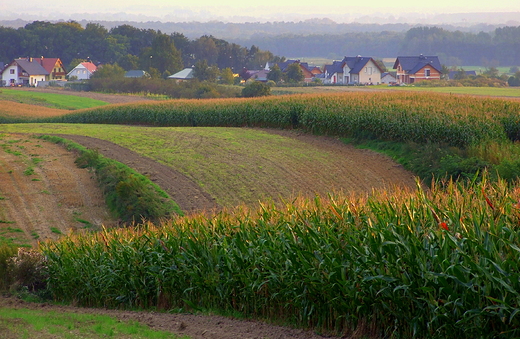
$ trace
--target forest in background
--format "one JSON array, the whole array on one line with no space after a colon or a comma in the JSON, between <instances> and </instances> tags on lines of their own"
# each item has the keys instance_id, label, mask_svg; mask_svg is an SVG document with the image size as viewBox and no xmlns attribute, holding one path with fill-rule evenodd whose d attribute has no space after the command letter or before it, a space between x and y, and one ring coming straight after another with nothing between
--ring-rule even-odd
<instances>
[{"instance_id":1,"label":"forest in background","mask_svg":"<svg viewBox=\"0 0 520 339\"><path fill-rule=\"evenodd\" d=\"M117 27L113 21L102 24L70 21L56 23L36 21L19 28L0 26L0 61L7 62L17 57L34 56L59 57L68 65L74 59L89 59L102 63L117 63L126 69L149 68L153 61L152 41L159 35L168 35L181 55L182 65L188 67L202 60L221 69L230 68L236 71L243 68L256 69L264 66L267 61L280 61L282 56L293 58L317 58L340 59L347 55L365 55L379 59L396 57L400 55L437 55L445 66L454 68L471 65L487 67L501 67L520 66L520 26L474 25L469 27L445 26L415 26L408 24L337 24L326 19L317 19L293 24L288 22L274 23L227 24L221 22L201 23L175 23L178 31L170 32L174 24L156 22L127 24L122 22ZM231 31L243 31L244 38L221 38L234 35ZM202 34L193 39L195 30ZM251 33L254 28L258 29L255 34Z\"/></svg>"}]
</instances>

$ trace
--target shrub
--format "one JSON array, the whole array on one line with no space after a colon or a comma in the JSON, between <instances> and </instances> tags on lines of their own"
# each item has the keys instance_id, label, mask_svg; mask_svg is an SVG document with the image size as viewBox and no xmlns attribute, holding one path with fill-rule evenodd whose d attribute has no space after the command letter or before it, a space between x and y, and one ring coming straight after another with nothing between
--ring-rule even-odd
<instances>
[{"instance_id":1,"label":"shrub","mask_svg":"<svg viewBox=\"0 0 520 339\"><path fill-rule=\"evenodd\" d=\"M46 283L48 276L46 259L41 252L32 249L18 248L18 252L16 256L10 258L7 267L7 274L10 278L12 284L11 288L16 290L24 288L32 292L40 291L46 289Z\"/></svg>"},{"instance_id":2,"label":"shrub","mask_svg":"<svg viewBox=\"0 0 520 339\"><path fill-rule=\"evenodd\" d=\"M0 245L0 291L7 290L11 284L12 279L10 274L8 274L8 263L10 262L11 258L15 256L17 252L17 248L13 246L4 243Z\"/></svg>"}]
</instances>

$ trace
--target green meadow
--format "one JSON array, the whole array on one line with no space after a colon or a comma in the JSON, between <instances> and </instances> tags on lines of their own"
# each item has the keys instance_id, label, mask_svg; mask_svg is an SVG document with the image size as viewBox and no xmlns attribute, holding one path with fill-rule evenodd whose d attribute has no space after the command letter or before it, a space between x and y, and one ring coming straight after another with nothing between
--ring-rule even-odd
<instances>
[{"instance_id":1,"label":"green meadow","mask_svg":"<svg viewBox=\"0 0 520 339\"><path fill-rule=\"evenodd\" d=\"M54 108L70 110L74 110L86 108L90 108L99 106L108 105L108 103L106 102L89 98L72 95L64 94L48 93L15 89L2 88L0 91L0 100L11 101L39 106L44 106Z\"/></svg>"}]
</instances>

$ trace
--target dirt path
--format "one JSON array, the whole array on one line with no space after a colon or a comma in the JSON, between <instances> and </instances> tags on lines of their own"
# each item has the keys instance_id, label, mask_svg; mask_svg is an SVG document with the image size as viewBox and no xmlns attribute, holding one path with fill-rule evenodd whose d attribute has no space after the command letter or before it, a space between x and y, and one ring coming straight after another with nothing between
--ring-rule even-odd
<instances>
[{"instance_id":1,"label":"dirt path","mask_svg":"<svg viewBox=\"0 0 520 339\"><path fill-rule=\"evenodd\" d=\"M335 338L328 336L323 336L307 331L274 325L252 320L241 320L220 316L197 315L187 314L169 314L165 313L109 310L105 309L83 308L55 305L43 303L28 303L12 297L0 297L0 308L6 307L14 309L24 308L47 312L57 312L82 313L111 316L123 321L137 321L146 325L155 330L167 331L181 336L186 335L193 339L228 339L232 338L241 339L312 339Z\"/></svg>"}]
</instances>

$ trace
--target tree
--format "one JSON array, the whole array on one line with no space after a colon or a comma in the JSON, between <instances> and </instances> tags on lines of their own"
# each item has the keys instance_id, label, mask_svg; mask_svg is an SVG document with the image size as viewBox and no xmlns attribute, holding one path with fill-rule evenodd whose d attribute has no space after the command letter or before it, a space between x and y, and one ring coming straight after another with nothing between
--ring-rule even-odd
<instances>
[{"instance_id":1,"label":"tree","mask_svg":"<svg viewBox=\"0 0 520 339\"><path fill-rule=\"evenodd\" d=\"M375 60L375 61L378 66L380 67L382 72L388 72L388 70L386 66L382 60L378 59Z\"/></svg>"},{"instance_id":2,"label":"tree","mask_svg":"<svg viewBox=\"0 0 520 339\"><path fill-rule=\"evenodd\" d=\"M257 81L253 81L249 83L242 89L242 96L245 97L252 97L269 96L270 94L270 88L267 84Z\"/></svg>"},{"instance_id":3,"label":"tree","mask_svg":"<svg viewBox=\"0 0 520 339\"><path fill-rule=\"evenodd\" d=\"M267 75L267 79L270 80L275 81L273 82L277 83L281 81L283 77L283 73L277 64L275 64L271 69Z\"/></svg>"},{"instance_id":4,"label":"tree","mask_svg":"<svg viewBox=\"0 0 520 339\"><path fill-rule=\"evenodd\" d=\"M123 56L118 60L118 64L124 69L128 71L129 70L137 70L139 67L139 58L134 55L128 54L124 56Z\"/></svg>"},{"instance_id":5,"label":"tree","mask_svg":"<svg viewBox=\"0 0 520 339\"><path fill-rule=\"evenodd\" d=\"M150 66L158 69L160 73L164 73L166 71L173 73L180 71L183 67L183 65L179 51L175 48L174 44L169 36L165 34L160 34L153 39L150 51Z\"/></svg>"},{"instance_id":6,"label":"tree","mask_svg":"<svg viewBox=\"0 0 520 339\"><path fill-rule=\"evenodd\" d=\"M97 68L96 72L92 73L91 79L109 78L114 79L119 78L123 78L125 73L125 71L123 68L116 64L106 64Z\"/></svg>"},{"instance_id":7,"label":"tree","mask_svg":"<svg viewBox=\"0 0 520 339\"><path fill-rule=\"evenodd\" d=\"M295 62L288 66L287 70L285 75L288 82L292 83L296 83L300 82L304 80L304 75L299 63Z\"/></svg>"},{"instance_id":8,"label":"tree","mask_svg":"<svg viewBox=\"0 0 520 339\"><path fill-rule=\"evenodd\" d=\"M193 68L193 76L199 80L200 81L202 81L215 82L219 73L218 67L214 66L208 66L208 62L204 59L196 62Z\"/></svg>"},{"instance_id":9,"label":"tree","mask_svg":"<svg viewBox=\"0 0 520 339\"><path fill-rule=\"evenodd\" d=\"M220 75L220 82L223 84L232 85L234 82L234 76L232 71L231 68L227 68L223 69Z\"/></svg>"},{"instance_id":10,"label":"tree","mask_svg":"<svg viewBox=\"0 0 520 339\"><path fill-rule=\"evenodd\" d=\"M514 76L511 76L508 80L508 82L509 86L513 86L517 87L520 86L520 71L517 71Z\"/></svg>"}]
</instances>

